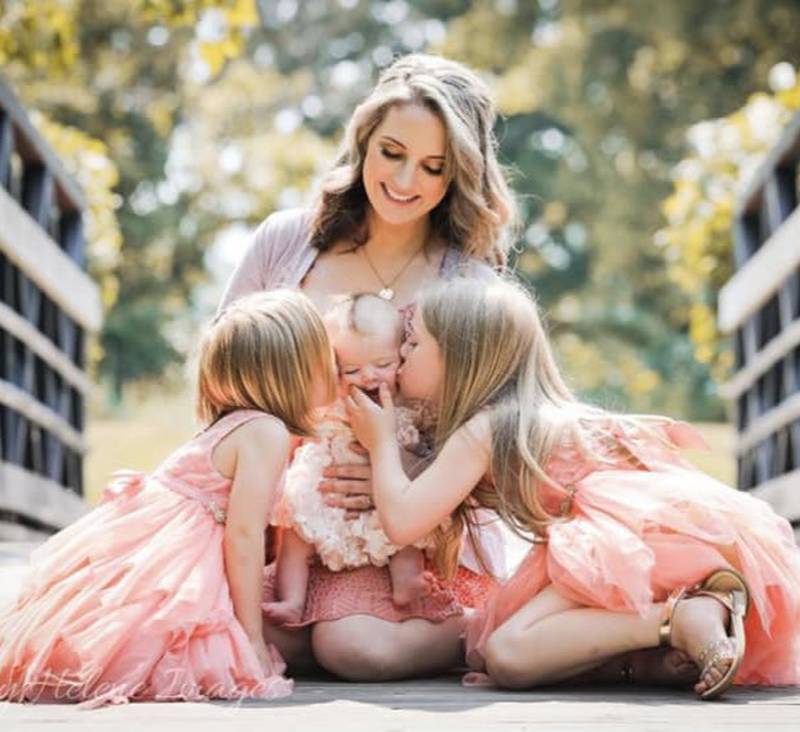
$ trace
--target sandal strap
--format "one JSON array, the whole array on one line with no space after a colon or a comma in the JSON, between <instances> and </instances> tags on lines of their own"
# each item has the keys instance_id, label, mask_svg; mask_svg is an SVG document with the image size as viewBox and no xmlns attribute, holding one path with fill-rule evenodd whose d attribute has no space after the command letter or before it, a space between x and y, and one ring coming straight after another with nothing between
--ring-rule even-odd
<instances>
[{"instance_id":1,"label":"sandal strap","mask_svg":"<svg viewBox=\"0 0 800 732\"><path fill-rule=\"evenodd\" d=\"M696 597L700 596L711 597L719 602L731 613L735 612L734 604L731 598L731 594L728 592L724 592L712 591L698 588L691 591L691 596Z\"/></svg>"},{"instance_id":2,"label":"sandal strap","mask_svg":"<svg viewBox=\"0 0 800 732\"><path fill-rule=\"evenodd\" d=\"M664 646L671 646L671 642L672 620L675 608L680 600L683 598L687 591L687 587L682 587L673 591L666 600L662 611L659 629L659 645Z\"/></svg>"},{"instance_id":3,"label":"sandal strap","mask_svg":"<svg viewBox=\"0 0 800 732\"><path fill-rule=\"evenodd\" d=\"M709 669L713 667L719 662L723 660L729 660L734 661L736 656L736 651L735 642L730 638L725 638L710 642L703 648L698 656L698 660L702 667L701 675L704 675Z\"/></svg>"}]
</instances>

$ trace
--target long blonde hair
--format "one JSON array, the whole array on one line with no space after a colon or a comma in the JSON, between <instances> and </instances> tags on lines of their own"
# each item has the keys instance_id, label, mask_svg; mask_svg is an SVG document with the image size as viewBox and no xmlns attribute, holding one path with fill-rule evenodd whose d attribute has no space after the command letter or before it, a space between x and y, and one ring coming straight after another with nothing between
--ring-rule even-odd
<instances>
[{"instance_id":1,"label":"long blonde hair","mask_svg":"<svg viewBox=\"0 0 800 732\"><path fill-rule=\"evenodd\" d=\"M543 466L554 446L566 441L589 451L590 435L608 413L577 401L561 377L535 302L518 284L498 279L494 283L463 278L424 290L419 305L424 324L439 346L444 360L444 377L437 408L436 445L438 450L452 433L485 407L489 407L492 436L491 485L481 483L471 492L471 498L456 509L449 529L437 531L437 566L447 576L452 576L456 568L461 535L466 525L476 551L471 505L476 503L496 511L515 533L526 538L543 534L548 524L561 517L548 512L538 489L544 483L568 497L570 492L547 475Z\"/></svg>"},{"instance_id":2,"label":"long blonde hair","mask_svg":"<svg viewBox=\"0 0 800 732\"><path fill-rule=\"evenodd\" d=\"M446 196L431 213L432 232L465 253L497 266L505 265L509 249L517 232L519 218L516 204L497 156L497 142L493 132L497 112L488 88L475 73L462 64L432 55L412 53L397 60L382 73L375 88L355 110L346 128L342 148L333 168L323 181L315 209L310 242L319 249L325 250L341 239L351 239L360 244L366 241L365 225L368 202L362 179L362 173L370 137L394 105L421 104L441 118L447 132L445 171L449 185Z\"/></svg>"},{"instance_id":3,"label":"long blonde hair","mask_svg":"<svg viewBox=\"0 0 800 732\"><path fill-rule=\"evenodd\" d=\"M312 434L312 415L311 392L316 379L322 378L331 399L335 396L336 383L330 344L321 317L309 299L300 292L286 289L251 294L234 301L218 314L201 339L198 359L196 409L198 419L207 426L235 409L256 409L272 414L283 421L291 432L305 436Z\"/></svg>"}]
</instances>

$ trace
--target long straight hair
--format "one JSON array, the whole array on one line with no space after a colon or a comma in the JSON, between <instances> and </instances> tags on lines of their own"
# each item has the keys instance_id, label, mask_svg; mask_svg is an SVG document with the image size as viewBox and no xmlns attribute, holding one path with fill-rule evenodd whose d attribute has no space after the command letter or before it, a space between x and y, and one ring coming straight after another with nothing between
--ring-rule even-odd
<instances>
[{"instance_id":1,"label":"long straight hair","mask_svg":"<svg viewBox=\"0 0 800 732\"><path fill-rule=\"evenodd\" d=\"M491 482L481 482L472 492L470 498L455 510L450 528L436 531L436 563L445 576L452 576L456 570L461 538L466 527L478 557L481 553L475 540L472 506L476 504L492 509L519 535L529 540L544 533L550 523L561 519L561 514L549 511L539 489L544 484L570 500L569 490L552 479L545 470L547 458L557 444L569 443L588 453L594 437L609 414L575 399L559 371L537 307L532 297L515 282L499 280L493 283L468 279L459 279L424 290L419 305L424 324L440 348L444 363L443 383L438 403L435 445L438 451L453 432L484 408L489 407L492 436Z\"/></svg>"}]
</instances>

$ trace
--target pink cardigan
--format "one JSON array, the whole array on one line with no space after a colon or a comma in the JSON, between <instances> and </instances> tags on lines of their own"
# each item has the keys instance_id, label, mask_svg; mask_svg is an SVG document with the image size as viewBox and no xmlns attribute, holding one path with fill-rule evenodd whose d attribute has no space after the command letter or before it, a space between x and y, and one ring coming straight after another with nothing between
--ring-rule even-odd
<instances>
[{"instance_id":1,"label":"pink cardigan","mask_svg":"<svg viewBox=\"0 0 800 732\"><path fill-rule=\"evenodd\" d=\"M280 287L298 287L313 264L319 252L310 243L311 212L304 209L288 209L274 212L261 223L256 231L253 241L228 282L219 306L219 310L240 296L254 291L274 289ZM459 274L484 279L493 278L495 274L489 265L476 259L464 257L456 247L450 246L446 252L442 263L441 276L448 279Z\"/></svg>"},{"instance_id":2,"label":"pink cardigan","mask_svg":"<svg viewBox=\"0 0 800 732\"><path fill-rule=\"evenodd\" d=\"M286 287L299 287L302 280L315 261L318 251L310 243L311 212L304 209L292 209L273 212L259 226L251 244L229 280L219 306L220 310L239 297L251 292ZM484 555L493 574L498 577L504 577L506 573L505 544L499 521L493 513L481 509L476 512L482 524L479 533ZM497 276L488 265L476 259L464 257L458 248L450 246L443 260L440 274L445 279L458 275L464 275L487 279ZM465 542L460 564L479 573L480 566L469 543Z\"/></svg>"}]
</instances>

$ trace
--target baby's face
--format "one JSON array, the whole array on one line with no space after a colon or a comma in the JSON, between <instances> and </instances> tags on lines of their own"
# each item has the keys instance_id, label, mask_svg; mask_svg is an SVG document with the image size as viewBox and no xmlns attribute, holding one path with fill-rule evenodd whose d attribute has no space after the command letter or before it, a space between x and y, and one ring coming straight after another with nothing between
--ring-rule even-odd
<instances>
[{"instance_id":1,"label":"baby's face","mask_svg":"<svg viewBox=\"0 0 800 732\"><path fill-rule=\"evenodd\" d=\"M340 395L345 395L351 386L355 386L367 392L369 396L377 401L378 397L378 389L381 383L385 383L393 396L396 392L396 375L400 363L399 344L393 332L381 335L362 335L349 330L338 334L333 343L336 354L339 377Z\"/></svg>"}]
</instances>

